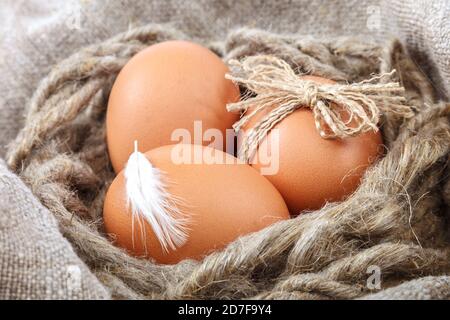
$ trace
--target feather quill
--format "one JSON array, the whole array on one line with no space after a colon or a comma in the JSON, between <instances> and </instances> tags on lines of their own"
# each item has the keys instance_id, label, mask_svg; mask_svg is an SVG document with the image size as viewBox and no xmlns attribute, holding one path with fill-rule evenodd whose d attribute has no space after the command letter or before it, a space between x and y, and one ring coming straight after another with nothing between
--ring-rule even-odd
<instances>
[{"instance_id":1,"label":"feather quill","mask_svg":"<svg viewBox=\"0 0 450 320\"><path fill-rule=\"evenodd\" d=\"M133 247L134 243L135 228L134 225L136 220L139 226L145 250L147 251L145 237L145 230L144 223L147 222L151 227L156 237L159 241L164 251L168 252L169 248L175 250L187 241L188 221L187 217L179 210L176 204L176 200L166 189L162 180L163 176L160 170L154 167L150 162L145 155L138 151L138 145L136 140L134 143L134 150L127 163L124 171L126 182L126 189L127 203L132 212L132 221Z\"/></svg>"}]
</instances>

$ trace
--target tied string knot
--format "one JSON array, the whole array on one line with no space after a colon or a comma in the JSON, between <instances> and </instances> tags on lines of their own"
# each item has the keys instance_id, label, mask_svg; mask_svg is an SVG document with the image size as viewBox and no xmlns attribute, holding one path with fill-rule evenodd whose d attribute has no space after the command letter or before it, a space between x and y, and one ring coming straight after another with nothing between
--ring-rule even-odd
<instances>
[{"instance_id":1,"label":"tied string knot","mask_svg":"<svg viewBox=\"0 0 450 320\"><path fill-rule=\"evenodd\" d=\"M241 111L241 118L232 126L237 133L248 123L251 118L264 109L271 109L246 134L243 138L239 154L240 159L249 162L261 142L272 128L297 109L305 107L312 110L316 127L322 138L329 139L350 137L369 131L378 131L378 125L382 113L392 113L408 119L414 115L413 109L406 105L406 100L403 94L405 90L398 82L380 82L384 78L391 78L396 70L356 83L350 84L336 84L320 83L307 79L303 79L284 61L274 56L262 55L247 57L240 61L234 60L229 61L232 72L226 74L226 78L244 86L248 89L248 93L241 101L227 105L227 111L232 112Z\"/></svg>"}]
</instances>

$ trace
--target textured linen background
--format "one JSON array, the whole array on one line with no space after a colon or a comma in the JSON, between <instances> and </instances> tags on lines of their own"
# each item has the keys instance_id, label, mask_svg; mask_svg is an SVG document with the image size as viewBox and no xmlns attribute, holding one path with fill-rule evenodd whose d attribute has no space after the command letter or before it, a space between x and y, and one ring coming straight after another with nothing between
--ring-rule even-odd
<instances>
[{"instance_id":1,"label":"textured linen background","mask_svg":"<svg viewBox=\"0 0 450 320\"><path fill-rule=\"evenodd\" d=\"M0 158L4 155L6 146L22 127L24 111L28 101L38 83L49 71L52 66L80 48L108 38L129 28L149 23L166 23L181 29L186 34L202 43L222 40L229 30L243 26L268 30L275 32L330 36L337 35L360 36L382 41L394 36L403 41L419 66L426 72L441 97L446 98L450 87L450 0L423 1L411 0L401 1L313 1L309 0L251 1L208 0L194 1L172 0L167 1L121 0L69 0L64 2L56 0L3 0L0 6L0 132ZM60 232L50 212L44 208L19 179L8 171L4 163L0 163L0 264L0 298L108 298L109 294L78 258ZM375 294L371 298L448 298L450 290L448 277L429 277ZM14 262L14 269L6 262Z\"/></svg>"}]
</instances>

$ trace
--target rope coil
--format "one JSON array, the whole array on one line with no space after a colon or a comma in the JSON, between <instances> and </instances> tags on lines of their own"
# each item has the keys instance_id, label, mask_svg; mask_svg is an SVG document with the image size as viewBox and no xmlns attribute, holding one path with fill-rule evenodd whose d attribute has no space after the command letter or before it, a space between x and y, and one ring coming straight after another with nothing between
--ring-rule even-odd
<instances>
[{"instance_id":1,"label":"rope coil","mask_svg":"<svg viewBox=\"0 0 450 320\"><path fill-rule=\"evenodd\" d=\"M238 239L222 251L213 253L201 261L185 260L176 265L158 265L149 260L135 258L116 246L103 232L101 216L105 194L114 174L110 165L105 140L104 116L110 87L117 73L134 54L152 44L170 39L182 39L184 35L163 25L150 25L135 29L81 51L65 60L44 79L31 100L23 130L9 148L8 164L26 183L34 194L54 215L64 236L69 240L80 257L115 298L186 299L223 299L252 298L263 299L356 298L371 292L366 286L368 266L377 265L382 272L382 289L418 277L450 273L450 249L445 245L443 221L436 213L441 211L443 202L450 203L449 192L442 196L442 183L449 185L446 163L450 148L450 103L425 105L423 101L431 100L432 87L397 41L384 47L347 38L307 41L298 35L292 39L258 30L240 29L230 33L220 52L227 60L262 54L283 54L285 58L309 72L328 78L359 82L375 72L384 73L395 68L401 76L409 102L416 101L417 114L406 122L386 109L383 133L388 149L386 156L367 172L357 192L345 202L329 205L315 212L277 223L265 229ZM335 63L335 52L339 52L339 63ZM93 61L88 71L85 61ZM420 248L411 229L420 240Z\"/></svg>"}]
</instances>

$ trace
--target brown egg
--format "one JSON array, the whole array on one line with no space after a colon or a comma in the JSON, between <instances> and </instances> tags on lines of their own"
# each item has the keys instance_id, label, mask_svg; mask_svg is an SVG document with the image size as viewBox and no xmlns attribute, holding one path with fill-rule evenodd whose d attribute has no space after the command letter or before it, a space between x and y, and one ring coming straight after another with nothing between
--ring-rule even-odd
<instances>
[{"instance_id":1,"label":"brown egg","mask_svg":"<svg viewBox=\"0 0 450 320\"><path fill-rule=\"evenodd\" d=\"M273 162L269 166L278 167L277 173L265 176L276 187L283 197L292 215L298 215L301 211L319 209L327 202L341 201L356 190L367 167L377 159L382 151L382 137L380 132L369 132L343 139L325 139L320 136L315 126L312 110L308 108L300 108L288 116L275 126L279 135L278 156L272 156L271 162L279 161L276 166ZM258 122L270 109L261 112L248 123L244 130L248 130ZM264 163L257 156L250 160L253 167L260 170L270 164ZM313 76L304 76L304 78L321 83L335 84L335 81ZM271 131L260 145L271 145L273 131Z\"/></svg>"},{"instance_id":2,"label":"brown egg","mask_svg":"<svg viewBox=\"0 0 450 320\"><path fill-rule=\"evenodd\" d=\"M111 92L108 105L106 123L109 154L116 173L123 169L124 165L132 151L133 141L138 139L141 150L148 150L164 145L176 143L181 141L173 141L171 136L175 129L187 129L191 136L191 141L182 142L208 145L209 141L203 141L199 136L194 142L194 121L201 121L201 132L211 128L219 129L225 138L225 131L238 119L239 115L226 112L226 103L239 101L239 88L225 77L228 68L220 58L208 49L193 43L182 41L168 41L151 46L137 54L128 62L118 75Z\"/></svg>"},{"instance_id":3,"label":"brown egg","mask_svg":"<svg viewBox=\"0 0 450 320\"><path fill-rule=\"evenodd\" d=\"M180 200L178 208L190 218L187 242L175 250L164 252L150 225L145 223L145 241L147 248L147 254L139 231L135 231L135 242L133 247L132 220L131 212L126 203L125 177L123 171L115 178L106 195L103 215L106 232L113 235L117 245L126 249L134 255L151 257L160 263L171 264L187 258L200 259L212 251L220 249L240 236L260 230L277 221L289 218L289 213L283 198L271 183L252 168L228 154L214 149L214 155L219 156L222 161L209 164L205 161L195 164L188 161L181 163L173 160L181 145L159 147L145 154L154 167L163 172L169 193ZM212 148L195 145L182 145L182 153L194 155L206 158L212 152Z\"/></svg>"}]
</instances>

